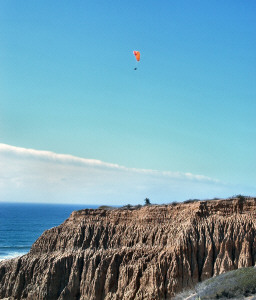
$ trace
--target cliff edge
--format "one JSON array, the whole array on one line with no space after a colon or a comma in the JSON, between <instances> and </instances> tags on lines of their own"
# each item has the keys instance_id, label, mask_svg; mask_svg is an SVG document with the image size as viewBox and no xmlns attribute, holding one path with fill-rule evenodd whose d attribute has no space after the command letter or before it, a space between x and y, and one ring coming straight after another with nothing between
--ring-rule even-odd
<instances>
[{"instance_id":1,"label":"cliff edge","mask_svg":"<svg viewBox=\"0 0 256 300\"><path fill-rule=\"evenodd\" d=\"M33 245L28 254L18 258L0 262L0 299L7 298L11 299L62 300L78 299L83 300L110 300L170 299L184 288L191 288L197 283L216 275L239 268L253 266L256 258L256 198L240 199L202 201L169 205L151 205L136 209L93 210L89 209L73 212L69 218L61 225L46 231L42 235Z\"/></svg>"}]
</instances>

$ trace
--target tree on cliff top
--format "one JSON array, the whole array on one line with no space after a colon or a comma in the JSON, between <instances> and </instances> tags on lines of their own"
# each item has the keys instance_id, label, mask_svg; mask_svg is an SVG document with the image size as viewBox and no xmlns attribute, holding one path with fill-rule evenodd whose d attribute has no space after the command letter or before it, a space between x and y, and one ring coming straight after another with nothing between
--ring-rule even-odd
<instances>
[{"instance_id":1,"label":"tree on cliff top","mask_svg":"<svg viewBox=\"0 0 256 300\"><path fill-rule=\"evenodd\" d=\"M144 202L145 200L145 205L151 205L150 199L149 198L145 198Z\"/></svg>"}]
</instances>

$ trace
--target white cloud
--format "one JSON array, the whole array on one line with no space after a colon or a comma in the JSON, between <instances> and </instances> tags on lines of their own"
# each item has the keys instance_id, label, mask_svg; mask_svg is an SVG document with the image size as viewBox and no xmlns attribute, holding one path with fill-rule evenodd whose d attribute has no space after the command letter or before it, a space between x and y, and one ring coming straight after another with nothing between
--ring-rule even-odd
<instances>
[{"instance_id":1,"label":"white cloud","mask_svg":"<svg viewBox=\"0 0 256 300\"><path fill-rule=\"evenodd\" d=\"M59 154L48 151L42 151L17 147L4 144L0 144L0 201L18 201L79 203L92 204L129 204L143 203L143 199L146 197L152 198L152 202L159 203L184 200L190 198L199 198L212 197L222 195L227 192L228 187L217 180L203 175L198 175L187 173L130 168L111 163L103 162L99 160L81 158L66 154Z\"/></svg>"},{"instance_id":2,"label":"white cloud","mask_svg":"<svg viewBox=\"0 0 256 300\"><path fill-rule=\"evenodd\" d=\"M116 164L103 162L99 160L81 158L66 154L58 154L53 152L47 151L43 151L12 146L5 144L0 144L0 154L5 155L11 156L22 159L34 159L40 161L56 163L78 166L100 168L102 169L117 170L128 172L132 172L141 174L163 176L179 179L182 178L193 180L208 181L217 182L219 181L206 176L200 175L195 175L190 173L170 172L165 171L163 172L158 171L149 169L145 169L127 168L123 166Z\"/></svg>"}]
</instances>

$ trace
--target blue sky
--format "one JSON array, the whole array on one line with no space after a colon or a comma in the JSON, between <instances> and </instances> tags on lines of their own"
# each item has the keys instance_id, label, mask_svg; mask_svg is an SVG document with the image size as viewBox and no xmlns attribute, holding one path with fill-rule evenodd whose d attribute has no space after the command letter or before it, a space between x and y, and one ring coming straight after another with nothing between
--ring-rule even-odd
<instances>
[{"instance_id":1,"label":"blue sky","mask_svg":"<svg viewBox=\"0 0 256 300\"><path fill-rule=\"evenodd\" d=\"M58 154L69 154L75 157L98 160L130 168L194 174L217 180L230 188L218 189L198 185L195 191L187 187L187 194L177 190L186 189L186 184L172 185L165 190L160 183L153 193L148 182L140 197L147 196L160 202L188 197L204 197L225 196L236 193L255 194L256 168L255 150L256 146L256 17L256 1L143 1L137 2L117 1L2 1L0 6L0 143L24 149L45 150ZM21 178L31 166L29 160L24 163L24 156L19 156ZM116 194L113 201L129 201L123 195L120 187L115 186ZM132 70L136 64L132 50L141 50L141 60L136 71ZM71 192L76 188L79 194L79 183L74 186L70 183L70 198L77 197ZM99 200L91 189L90 194L90 201ZM6 163L6 156L1 156L2 164ZM22 193L30 189L25 183ZM98 183L103 182L105 177L98 177ZM127 182L127 186L135 187L135 183ZM11 184L1 183L12 190ZM50 201L55 201L53 191ZM7 199L6 193L0 198ZM109 183L105 182L103 190Z\"/></svg>"}]
</instances>

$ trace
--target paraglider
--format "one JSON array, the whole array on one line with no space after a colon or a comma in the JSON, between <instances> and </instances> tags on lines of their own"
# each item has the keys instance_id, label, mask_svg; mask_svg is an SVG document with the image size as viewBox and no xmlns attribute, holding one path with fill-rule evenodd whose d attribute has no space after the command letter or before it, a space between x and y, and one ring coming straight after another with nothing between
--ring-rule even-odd
<instances>
[{"instance_id":1,"label":"paraglider","mask_svg":"<svg viewBox=\"0 0 256 300\"><path fill-rule=\"evenodd\" d=\"M137 65L140 60L140 52L138 51L133 51L133 53L137 61ZM133 69L136 70L137 70L137 66Z\"/></svg>"}]
</instances>

